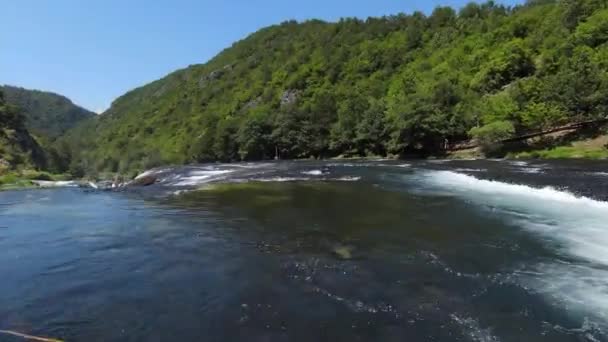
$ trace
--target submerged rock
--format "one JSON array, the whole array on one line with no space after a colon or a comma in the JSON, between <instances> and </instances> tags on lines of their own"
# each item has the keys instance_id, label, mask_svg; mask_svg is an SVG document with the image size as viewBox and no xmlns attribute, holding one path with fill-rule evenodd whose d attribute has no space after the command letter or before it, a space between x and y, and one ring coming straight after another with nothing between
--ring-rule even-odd
<instances>
[{"instance_id":1,"label":"submerged rock","mask_svg":"<svg viewBox=\"0 0 608 342\"><path fill-rule=\"evenodd\" d=\"M352 246L338 245L333 248L333 253L339 257L339 258L347 260L352 258L353 257L353 253L354 247Z\"/></svg>"}]
</instances>

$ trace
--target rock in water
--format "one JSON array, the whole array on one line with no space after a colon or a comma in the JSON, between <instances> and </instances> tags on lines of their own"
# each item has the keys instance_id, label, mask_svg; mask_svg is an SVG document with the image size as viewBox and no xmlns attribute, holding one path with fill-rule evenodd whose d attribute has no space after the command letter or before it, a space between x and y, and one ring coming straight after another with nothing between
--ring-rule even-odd
<instances>
[{"instance_id":1,"label":"rock in water","mask_svg":"<svg viewBox=\"0 0 608 342\"><path fill-rule=\"evenodd\" d=\"M354 247L350 246L339 245L334 247L333 251L336 255L342 259L352 259L352 254L353 248Z\"/></svg>"},{"instance_id":2,"label":"rock in water","mask_svg":"<svg viewBox=\"0 0 608 342\"><path fill-rule=\"evenodd\" d=\"M138 186L148 186L154 184L157 180L156 176L148 175L147 176L141 177L136 179L131 182L131 185Z\"/></svg>"}]
</instances>

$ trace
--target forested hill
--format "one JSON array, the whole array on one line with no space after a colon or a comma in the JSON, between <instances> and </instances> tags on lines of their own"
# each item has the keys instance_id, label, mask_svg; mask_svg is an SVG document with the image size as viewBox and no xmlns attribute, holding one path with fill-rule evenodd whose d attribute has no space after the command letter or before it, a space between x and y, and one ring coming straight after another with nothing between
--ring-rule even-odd
<instances>
[{"instance_id":1,"label":"forested hill","mask_svg":"<svg viewBox=\"0 0 608 342\"><path fill-rule=\"evenodd\" d=\"M50 138L55 138L59 136L69 129L75 126L81 121L95 116L96 114L74 104L70 100L63 96L54 93L9 86L0 86L0 90L4 93L5 99L8 104L18 107L20 112L25 116L27 129L38 135Z\"/></svg>"},{"instance_id":2,"label":"forested hill","mask_svg":"<svg viewBox=\"0 0 608 342\"><path fill-rule=\"evenodd\" d=\"M42 149L35 140L29 133L25 126L25 119L16 108L7 104L1 89L0 91L0 176L7 170L19 167L32 168L40 168L46 166L46 158Z\"/></svg>"},{"instance_id":3,"label":"forested hill","mask_svg":"<svg viewBox=\"0 0 608 342\"><path fill-rule=\"evenodd\" d=\"M474 136L482 140L494 140L569 122L604 117L608 112L608 11L605 0L538 1L510 9L496 3L470 4L458 10L440 6L428 15L417 13L366 19L343 19L335 23L313 20L300 23L290 21L260 30L222 52L204 65L193 65L132 91L117 99L106 113L74 130L66 140L80 163L90 169L114 171L141 169L163 163L273 158L277 149L281 158L430 153L438 151L446 139L452 142Z\"/></svg>"}]
</instances>

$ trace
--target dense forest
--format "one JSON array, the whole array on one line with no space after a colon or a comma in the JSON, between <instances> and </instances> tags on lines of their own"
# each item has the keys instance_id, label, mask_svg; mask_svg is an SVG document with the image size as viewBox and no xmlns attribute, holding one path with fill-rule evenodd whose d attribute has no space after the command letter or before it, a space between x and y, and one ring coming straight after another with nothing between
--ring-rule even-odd
<instances>
[{"instance_id":1,"label":"dense forest","mask_svg":"<svg viewBox=\"0 0 608 342\"><path fill-rule=\"evenodd\" d=\"M25 125L25 118L17 108L7 104L3 93L0 89L0 175L5 171L16 167L37 168L46 168L47 165L45 153L37 142L30 134Z\"/></svg>"},{"instance_id":2,"label":"dense forest","mask_svg":"<svg viewBox=\"0 0 608 342\"><path fill-rule=\"evenodd\" d=\"M70 164L70 153L66 148L59 152L55 146L61 146L56 140L83 120L91 120L96 114L74 104L65 97L54 93L27 89L6 85L0 87L0 172L8 170L46 170L55 173L62 173L68 171Z\"/></svg>"},{"instance_id":3,"label":"dense forest","mask_svg":"<svg viewBox=\"0 0 608 342\"><path fill-rule=\"evenodd\" d=\"M70 100L63 96L54 93L36 90L32 90L11 86L0 86L0 91L4 93L4 96L7 103L16 107L20 110L25 118L27 128L33 133L46 138L53 139L63 134L68 130L78 124L80 121L94 117L96 114L74 104Z\"/></svg>"},{"instance_id":4,"label":"dense forest","mask_svg":"<svg viewBox=\"0 0 608 342\"><path fill-rule=\"evenodd\" d=\"M270 159L346 156L424 155L440 153L446 141L455 142L470 138L489 143L511 136L567 123L605 117L608 112L608 8L607 0L536 0L511 8L491 1L481 4L471 3L457 11L448 7L439 7L427 15L419 12L367 19L345 18L333 23L314 20L303 22L289 21L263 29L236 43L205 64L193 65L123 95L103 114L82 123L58 142L57 148L65 159L71 159L71 169L76 173L103 171L126 172L168 163Z\"/></svg>"}]
</instances>

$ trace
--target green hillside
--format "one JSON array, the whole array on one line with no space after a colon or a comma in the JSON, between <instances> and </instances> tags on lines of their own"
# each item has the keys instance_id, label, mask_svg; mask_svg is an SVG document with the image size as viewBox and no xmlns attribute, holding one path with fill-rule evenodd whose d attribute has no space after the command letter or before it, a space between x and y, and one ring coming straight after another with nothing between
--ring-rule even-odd
<instances>
[{"instance_id":1,"label":"green hillside","mask_svg":"<svg viewBox=\"0 0 608 342\"><path fill-rule=\"evenodd\" d=\"M3 93L0 90L0 176L6 171L20 167L25 168L41 168L46 166L46 158L42 149L33 137L29 133L24 124L25 120L23 116L16 107L11 106L6 103Z\"/></svg>"},{"instance_id":2,"label":"green hillside","mask_svg":"<svg viewBox=\"0 0 608 342\"><path fill-rule=\"evenodd\" d=\"M470 4L458 11L443 6L429 14L415 13L363 20L350 18L331 23L314 20L301 23L290 21L263 29L236 43L205 64L190 66L128 93L117 99L106 113L82 124L62 141L70 147L74 161L88 170L124 171L145 168L164 163L181 163L216 160L230 161L273 158L277 150L281 158L293 158L376 155L439 154L444 144L474 137L488 144L514 135L575 121L604 117L608 112L608 10L605 0L576 0L548 1L537 0L511 9L493 2Z\"/></svg>"},{"instance_id":3,"label":"green hillside","mask_svg":"<svg viewBox=\"0 0 608 342\"><path fill-rule=\"evenodd\" d=\"M69 129L75 126L81 121L95 116L96 114L74 104L70 100L63 96L54 93L9 86L0 86L0 91L4 92L6 102L19 108L26 120L26 125L28 129L37 135L47 137L52 139L61 135Z\"/></svg>"}]
</instances>

